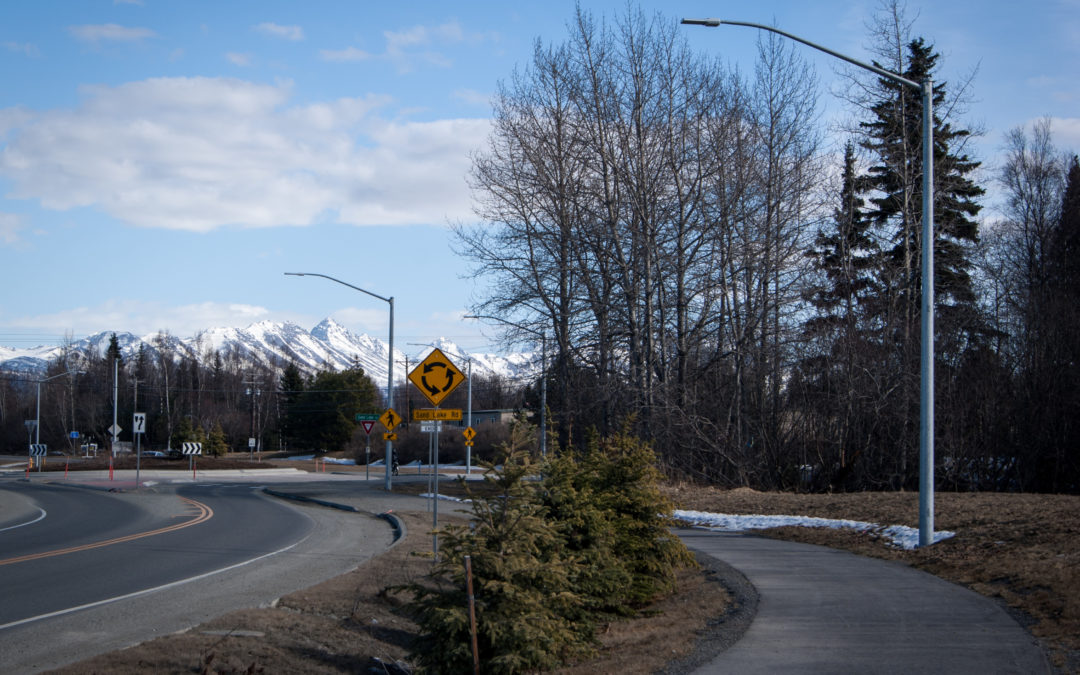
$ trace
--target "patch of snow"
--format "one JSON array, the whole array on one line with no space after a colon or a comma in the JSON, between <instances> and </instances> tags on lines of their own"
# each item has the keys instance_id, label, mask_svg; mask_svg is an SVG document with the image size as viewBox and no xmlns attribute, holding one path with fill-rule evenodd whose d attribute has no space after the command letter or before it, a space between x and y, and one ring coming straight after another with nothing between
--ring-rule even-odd
<instances>
[{"instance_id":1,"label":"patch of snow","mask_svg":"<svg viewBox=\"0 0 1080 675\"><path fill-rule=\"evenodd\" d=\"M738 532L787 526L808 527L823 527L837 529L852 529L859 532L871 532L887 538L893 546L907 550L918 548L919 538L919 529L899 525L885 526L874 523L851 520L782 515L744 515L722 514L683 510L674 510L674 517L695 527L716 531ZM934 532L933 542L936 543L954 536L956 532L946 531Z\"/></svg>"},{"instance_id":2,"label":"patch of snow","mask_svg":"<svg viewBox=\"0 0 1080 675\"><path fill-rule=\"evenodd\" d=\"M448 501L462 503L472 503L472 500L468 499L464 499L456 497L445 495L440 494L436 497L442 501ZM418 496L425 498L430 498L433 496L432 493L423 493Z\"/></svg>"}]
</instances>

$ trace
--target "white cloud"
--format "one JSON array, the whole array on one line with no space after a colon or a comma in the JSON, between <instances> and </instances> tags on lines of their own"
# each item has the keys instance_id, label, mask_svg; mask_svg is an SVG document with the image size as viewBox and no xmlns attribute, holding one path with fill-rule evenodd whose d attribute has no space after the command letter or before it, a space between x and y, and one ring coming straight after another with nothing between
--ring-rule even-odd
<instances>
[{"instance_id":1,"label":"white cloud","mask_svg":"<svg viewBox=\"0 0 1080 675\"><path fill-rule=\"evenodd\" d=\"M484 106L491 106L491 94L480 92L470 89L460 89L453 92L453 97L473 105Z\"/></svg>"},{"instance_id":2,"label":"white cloud","mask_svg":"<svg viewBox=\"0 0 1080 675\"><path fill-rule=\"evenodd\" d=\"M267 308L237 303L206 302L177 306L168 306L161 303L129 300L109 300L99 305L79 307L55 313L23 317L5 322L13 328L49 334L62 335L71 332L73 327L78 327L77 335L89 335L104 331L123 331L141 335L153 334L163 330L182 338L193 336L199 331L221 326L244 326L271 317Z\"/></svg>"},{"instance_id":3,"label":"white cloud","mask_svg":"<svg viewBox=\"0 0 1080 675\"><path fill-rule=\"evenodd\" d=\"M228 61L234 65L242 67L246 67L251 65L251 54L228 52L225 57Z\"/></svg>"},{"instance_id":4,"label":"white cloud","mask_svg":"<svg viewBox=\"0 0 1080 675\"><path fill-rule=\"evenodd\" d=\"M1057 144L1071 153L1080 152L1080 118L1075 117L1071 118L1058 118L1051 118L1051 129Z\"/></svg>"},{"instance_id":5,"label":"white cloud","mask_svg":"<svg viewBox=\"0 0 1080 675\"><path fill-rule=\"evenodd\" d=\"M257 32L291 41L300 41L304 39L305 35L302 27L293 25L291 26L280 25L269 22L264 22L253 27Z\"/></svg>"},{"instance_id":6,"label":"white cloud","mask_svg":"<svg viewBox=\"0 0 1080 675\"><path fill-rule=\"evenodd\" d=\"M353 47L349 47L339 50L320 50L320 56L325 60L335 62L354 62L368 60L372 58L371 54L363 50Z\"/></svg>"},{"instance_id":7,"label":"white cloud","mask_svg":"<svg viewBox=\"0 0 1080 675\"><path fill-rule=\"evenodd\" d=\"M471 212L464 176L469 166L469 153L483 143L489 129L487 120L458 119L429 122L402 122L382 120L375 113L390 102L384 97L351 98L289 107L290 84L267 85L222 78L158 78L115 86L84 87L84 102L77 108L36 113L20 109L0 109L0 138L7 128L7 143L0 154L0 175L12 183L7 197L35 200L53 211L92 206L135 226L204 231L227 225L263 227L333 221L359 225L430 224L468 217Z\"/></svg>"},{"instance_id":8,"label":"white cloud","mask_svg":"<svg viewBox=\"0 0 1080 675\"><path fill-rule=\"evenodd\" d=\"M101 41L134 42L157 36L155 32L147 28L122 26L115 24L100 24L98 25L85 25L71 26L67 29L78 39L95 44Z\"/></svg>"},{"instance_id":9,"label":"white cloud","mask_svg":"<svg viewBox=\"0 0 1080 675\"><path fill-rule=\"evenodd\" d=\"M19 53L32 58L40 57L40 52L35 44L30 43L3 42L3 47L7 50L14 53Z\"/></svg>"},{"instance_id":10,"label":"white cloud","mask_svg":"<svg viewBox=\"0 0 1080 675\"><path fill-rule=\"evenodd\" d=\"M11 244L16 243L19 239L18 233L24 226L20 215L0 212L0 243Z\"/></svg>"},{"instance_id":11,"label":"white cloud","mask_svg":"<svg viewBox=\"0 0 1080 675\"><path fill-rule=\"evenodd\" d=\"M330 316L337 322L349 327L353 332L360 332L376 336L387 331L389 313L385 307L381 309L374 309L344 308L332 312Z\"/></svg>"},{"instance_id":12,"label":"white cloud","mask_svg":"<svg viewBox=\"0 0 1080 675\"><path fill-rule=\"evenodd\" d=\"M321 50L320 55L326 61L349 62L376 60L391 62L399 72L412 71L417 63L425 63L443 68L452 66L452 60L434 49L440 46L451 45L467 41L479 41L485 39L481 34L466 34L458 22L450 21L437 26L418 25L398 31L384 31L383 35L386 41L385 51L378 55L352 46L339 50Z\"/></svg>"}]
</instances>

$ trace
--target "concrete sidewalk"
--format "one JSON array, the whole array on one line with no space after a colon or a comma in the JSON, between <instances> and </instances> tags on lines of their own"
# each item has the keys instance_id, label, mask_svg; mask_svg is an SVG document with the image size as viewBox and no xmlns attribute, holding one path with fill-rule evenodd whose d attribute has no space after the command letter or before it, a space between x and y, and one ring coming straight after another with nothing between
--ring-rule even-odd
<instances>
[{"instance_id":1,"label":"concrete sidewalk","mask_svg":"<svg viewBox=\"0 0 1080 675\"><path fill-rule=\"evenodd\" d=\"M967 589L904 565L817 546L769 539L744 534L681 530L678 534L689 547L726 562L744 574L759 594L757 612L743 638L695 673L977 673L981 675L996 673L1052 673L1040 646L996 603Z\"/></svg>"}]
</instances>

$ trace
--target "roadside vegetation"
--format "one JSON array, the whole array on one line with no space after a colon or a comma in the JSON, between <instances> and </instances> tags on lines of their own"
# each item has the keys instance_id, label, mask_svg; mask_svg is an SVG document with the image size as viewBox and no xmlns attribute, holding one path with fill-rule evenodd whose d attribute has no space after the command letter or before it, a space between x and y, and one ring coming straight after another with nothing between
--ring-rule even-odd
<instances>
[{"instance_id":1,"label":"roadside vegetation","mask_svg":"<svg viewBox=\"0 0 1080 675\"><path fill-rule=\"evenodd\" d=\"M464 489L472 505L469 525L450 525L440 532L439 559L429 575L404 589L414 597L406 607L422 629L413 651L414 661L428 673L468 673L476 660L484 673L517 673L545 670L595 654L597 629L617 618L630 616L674 591L678 570L695 562L680 540L669 532L671 507L660 491L653 451L639 440L622 433L604 439L592 438L583 450L564 450L548 462L535 463L528 452L532 431L519 423L505 447L499 470L486 473L484 490ZM465 561L470 560L476 624L470 618ZM471 632L475 627L476 653L471 648Z\"/></svg>"}]
</instances>

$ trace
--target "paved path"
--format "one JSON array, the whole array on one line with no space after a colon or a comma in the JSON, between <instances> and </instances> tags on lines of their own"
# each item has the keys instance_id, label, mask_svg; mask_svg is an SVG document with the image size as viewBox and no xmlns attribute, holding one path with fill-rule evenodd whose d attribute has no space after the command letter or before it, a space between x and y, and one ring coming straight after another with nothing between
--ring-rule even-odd
<instances>
[{"instance_id":1,"label":"paved path","mask_svg":"<svg viewBox=\"0 0 1080 675\"><path fill-rule=\"evenodd\" d=\"M1034 640L996 603L969 590L907 566L822 547L739 534L684 530L678 533L689 547L722 560L743 573L759 592L758 610L743 638L695 673L953 673L1017 673L1028 674L1052 672Z\"/></svg>"}]
</instances>

